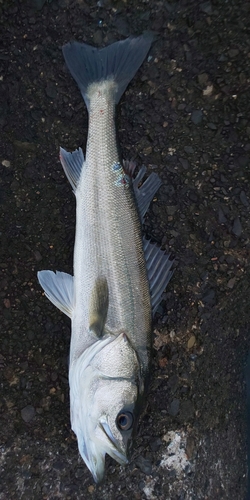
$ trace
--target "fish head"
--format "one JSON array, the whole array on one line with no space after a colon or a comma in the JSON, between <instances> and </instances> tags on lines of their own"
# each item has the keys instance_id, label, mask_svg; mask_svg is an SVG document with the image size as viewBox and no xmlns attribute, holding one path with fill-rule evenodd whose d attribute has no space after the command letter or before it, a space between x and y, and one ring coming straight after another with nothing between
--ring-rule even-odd
<instances>
[{"instance_id":1,"label":"fish head","mask_svg":"<svg viewBox=\"0 0 250 500\"><path fill-rule=\"evenodd\" d=\"M71 422L72 428L77 437L80 454L91 472L96 482L100 482L103 478L105 469L105 457L106 453L122 465L128 463L129 454L138 421L139 409L143 392L143 381L140 370L140 364L136 353L125 334L121 334L116 337L110 337L106 339L97 341L91 349L86 360L86 350L83 359L79 358L70 372L70 390Z\"/></svg>"}]
</instances>

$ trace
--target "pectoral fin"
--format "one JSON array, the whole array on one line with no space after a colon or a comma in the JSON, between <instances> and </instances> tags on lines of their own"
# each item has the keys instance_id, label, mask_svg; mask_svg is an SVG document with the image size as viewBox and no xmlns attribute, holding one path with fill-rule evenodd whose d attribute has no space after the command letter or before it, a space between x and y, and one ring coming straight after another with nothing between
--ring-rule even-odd
<instances>
[{"instance_id":1,"label":"pectoral fin","mask_svg":"<svg viewBox=\"0 0 250 500\"><path fill-rule=\"evenodd\" d=\"M37 273L39 283L44 291L46 296L55 306L69 317L72 318L73 306L73 277L66 273L62 272L58 272L54 273L53 271L45 270Z\"/></svg>"},{"instance_id":2,"label":"pectoral fin","mask_svg":"<svg viewBox=\"0 0 250 500\"><path fill-rule=\"evenodd\" d=\"M101 277L96 280L94 287L92 291L90 302L89 321L89 329L98 337L102 337L107 316L109 301L109 294L107 281L105 277Z\"/></svg>"}]
</instances>

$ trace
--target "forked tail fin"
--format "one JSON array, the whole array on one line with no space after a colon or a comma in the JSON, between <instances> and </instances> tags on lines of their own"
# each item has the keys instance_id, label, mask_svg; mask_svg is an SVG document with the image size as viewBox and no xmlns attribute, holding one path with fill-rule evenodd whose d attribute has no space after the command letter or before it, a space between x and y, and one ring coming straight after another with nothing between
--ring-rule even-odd
<instances>
[{"instance_id":1,"label":"forked tail fin","mask_svg":"<svg viewBox=\"0 0 250 500\"><path fill-rule=\"evenodd\" d=\"M72 42L65 44L62 49L66 64L70 72L77 83L87 106L89 110L88 86L95 82L109 80L114 80L115 84L115 93L114 97L116 105L118 103L127 86L132 79L144 60L151 46L154 37L151 33L147 33L138 37L130 37L125 40L114 43L104 48L98 49L84 43Z\"/></svg>"}]
</instances>

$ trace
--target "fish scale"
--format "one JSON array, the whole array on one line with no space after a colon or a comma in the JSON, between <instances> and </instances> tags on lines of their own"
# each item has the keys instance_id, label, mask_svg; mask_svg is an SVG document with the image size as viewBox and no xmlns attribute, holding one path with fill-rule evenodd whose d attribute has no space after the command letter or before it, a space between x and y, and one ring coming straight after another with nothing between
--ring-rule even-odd
<instances>
[{"instance_id":1,"label":"fish scale","mask_svg":"<svg viewBox=\"0 0 250 500\"><path fill-rule=\"evenodd\" d=\"M115 130L115 105L111 101L112 97L111 92L106 91L107 86L113 87L114 83L108 81L93 90L89 90L89 96L94 92L95 99L90 98L91 105L89 113L89 127L86 159L76 193L77 207L76 240L74 255L74 269L81 269L75 277L75 293L76 313L72 318L71 362L77 357L82 349L80 343L84 347L95 340L89 338L88 330L89 322L89 303L90 293L98 277L103 275L107 277L109 292L109 306L106 326L106 330L113 334L126 333L134 346L142 357L143 367L147 369L147 351L150 347L151 321L151 308L149 290L142 244L141 229L133 192L129 184L115 185L119 175L113 168L119 161ZM95 196L93 197L89 186L95 186ZM78 332L86 332L84 336ZM89 256L91 247L91 259ZM147 340L145 347L145 336Z\"/></svg>"}]
</instances>

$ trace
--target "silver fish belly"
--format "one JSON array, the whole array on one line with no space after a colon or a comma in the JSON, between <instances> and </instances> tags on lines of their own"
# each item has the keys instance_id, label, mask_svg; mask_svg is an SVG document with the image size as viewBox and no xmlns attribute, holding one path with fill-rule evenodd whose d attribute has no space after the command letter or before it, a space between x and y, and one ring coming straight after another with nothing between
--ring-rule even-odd
<instances>
[{"instance_id":1,"label":"silver fish belly","mask_svg":"<svg viewBox=\"0 0 250 500\"><path fill-rule=\"evenodd\" d=\"M44 271L38 272L38 279L48 298L61 310L71 318L72 325L69 373L71 425L77 436L79 451L97 483L104 477L106 452L121 464L127 463L130 450L146 390L150 363L152 318L172 273L169 256L142 237L141 224L150 202L161 183L156 174L151 174L142 186L138 187L145 173L143 168L132 180L133 165L121 163L117 147L115 123L115 107L129 82L147 55L152 42L152 35L146 35L136 38L130 38L99 50L87 45L74 42L63 47L66 64L79 86L89 112L89 127L85 160L81 149L69 153L61 148L60 153L61 162L76 195L76 231L74 253L74 277L60 272Z\"/></svg>"}]
</instances>

